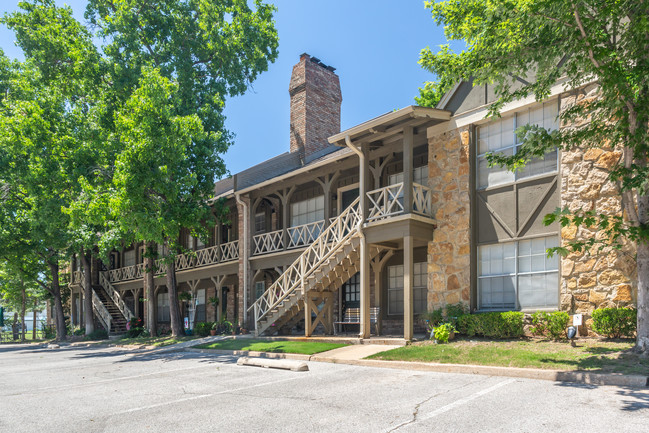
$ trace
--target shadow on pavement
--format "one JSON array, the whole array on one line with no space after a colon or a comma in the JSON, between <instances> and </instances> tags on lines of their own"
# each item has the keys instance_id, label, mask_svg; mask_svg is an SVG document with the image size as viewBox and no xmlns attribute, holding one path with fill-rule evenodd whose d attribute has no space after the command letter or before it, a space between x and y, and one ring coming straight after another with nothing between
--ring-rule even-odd
<instances>
[{"instance_id":1,"label":"shadow on pavement","mask_svg":"<svg viewBox=\"0 0 649 433\"><path fill-rule=\"evenodd\" d=\"M615 392L621 396L628 397L628 399L623 400L621 410L631 412L641 410L649 410L649 388L616 387L619 389ZM586 384L570 382L557 382L555 386L593 390L600 387L600 385Z\"/></svg>"}]
</instances>

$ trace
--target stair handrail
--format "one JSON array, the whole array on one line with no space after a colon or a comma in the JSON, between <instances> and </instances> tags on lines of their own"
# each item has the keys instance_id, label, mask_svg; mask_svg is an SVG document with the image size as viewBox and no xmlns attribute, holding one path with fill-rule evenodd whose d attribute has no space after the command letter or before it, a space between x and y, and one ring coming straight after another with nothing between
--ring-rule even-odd
<instances>
[{"instance_id":1,"label":"stair handrail","mask_svg":"<svg viewBox=\"0 0 649 433\"><path fill-rule=\"evenodd\" d=\"M92 291L92 304L96 314L102 324L109 334L111 330L111 322L112 318L109 312L99 297L94 289Z\"/></svg>"},{"instance_id":2,"label":"stair handrail","mask_svg":"<svg viewBox=\"0 0 649 433\"><path fill-rule=\"evenodd\" d=\"M292 293L304 282L306 278L318 268L319 264L328 258L337 248L360 230L362 219L359 204L361 198L356 198L313 242L252 305L247 311L254 309L254 318L256 327L259 320Z\"/></svg>"},{"instance_id":3,"label":"stair handrail","mask_svg":"<svg viewBox=\"0 0 649 433\"><path fill-rule=\"evenodd\" d=\"M104 289L118 308L127 321L130 321L135 316L130 309L126 304L123 299L119 293L105 276L100 272L99 280L100 284Z\"/></svg>"}]
</instances>

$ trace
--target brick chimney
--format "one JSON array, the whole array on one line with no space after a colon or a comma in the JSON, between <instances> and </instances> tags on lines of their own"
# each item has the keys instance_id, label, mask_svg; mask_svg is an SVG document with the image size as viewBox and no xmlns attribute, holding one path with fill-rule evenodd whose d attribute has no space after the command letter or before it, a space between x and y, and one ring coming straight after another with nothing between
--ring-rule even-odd
<instances>
[{"instance_id":1,"label":"brick chimney","mask_svg":"<svg viewBox=\"0 0 649 433\"><path fill-rule=\"evenodd\" d=\"M306 156L328 147L327 137L340 132L341 103L342 99L339 78L334 72L335 68L326 65L316 58L305 53L300 56L300 61L293 68L289 87L290 99L290 152L303 151Z\"/></svg>"}]
</instances>

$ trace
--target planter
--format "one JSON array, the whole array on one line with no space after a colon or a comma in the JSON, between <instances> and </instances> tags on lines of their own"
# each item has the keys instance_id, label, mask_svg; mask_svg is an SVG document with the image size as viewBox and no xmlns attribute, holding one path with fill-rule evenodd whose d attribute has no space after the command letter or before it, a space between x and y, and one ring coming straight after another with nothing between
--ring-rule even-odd
<instances>
[{"instance_id":1,"label":"planter","mask_svg":"<svg viewBox=\"0 0 649 433\"><path fill-rule=\"evenodd\" d=\"M216 336L216 333L217 331L213 329L211 330L210 331L210 335L212 336Z\"/></svg>"}]
</instances>

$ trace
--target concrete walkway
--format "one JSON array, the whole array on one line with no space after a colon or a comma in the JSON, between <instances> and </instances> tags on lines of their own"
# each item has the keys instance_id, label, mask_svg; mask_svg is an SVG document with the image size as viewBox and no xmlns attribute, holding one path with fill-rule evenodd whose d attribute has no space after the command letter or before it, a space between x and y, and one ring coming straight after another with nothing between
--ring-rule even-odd
<instances>
[{"instance_id":1,"label":"concrete walkway","mask_svg":"<svg viewBox=\"0 0 649 433\"><path fill-rule=\"evenodd\" d=\"M402 346L399 345L374 344L356 344L354 345L346 346L312 355L310 361L331 362L341 361L360 360L380 352L391 350Z\"/></svg>"}]
</instances>

